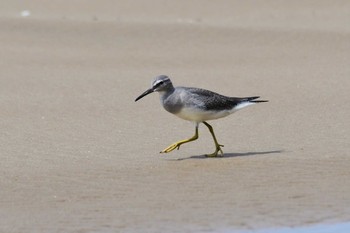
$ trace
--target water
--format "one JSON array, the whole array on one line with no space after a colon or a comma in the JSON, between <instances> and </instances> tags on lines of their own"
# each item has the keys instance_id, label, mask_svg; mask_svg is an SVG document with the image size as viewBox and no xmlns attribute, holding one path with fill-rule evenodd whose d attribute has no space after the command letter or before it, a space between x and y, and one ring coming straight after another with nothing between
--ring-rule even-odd
<instances>
[{"instance_id":1,"label":"water","mask_svg":"<svg viewBox=\"0 0 350 233\"><path fill-rule=\"evenodd\" d=\"M289 228L265 229L250 231L234 231L230 233L349 233L350 233L350 222L346 222L348 223L327 224L322 224L310 226L306 226ZM231 232L229 231L225 233L229 233Z\"/></svg>"},{"instance_id":2,"label":"water","mask_svg":"<svg viewBox=\"0 0 350 233\"><path fill-rule=\"evenodd\" d=\"M267 229L251 230L230 230L216 231L214 232L225 233L350 233L350 222L344 222L346 223L325 224L318 224L309 226L293 227L271 228Z\"/></svg>"}]
</instances>

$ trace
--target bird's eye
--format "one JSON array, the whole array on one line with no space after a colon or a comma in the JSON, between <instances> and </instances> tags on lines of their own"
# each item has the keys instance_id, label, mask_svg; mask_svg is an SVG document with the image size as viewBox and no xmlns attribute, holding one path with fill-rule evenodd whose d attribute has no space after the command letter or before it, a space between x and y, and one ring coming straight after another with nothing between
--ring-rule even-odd
<instances>
[{"instance_id":1,"label":"bird's eye","mask_svg":"<svg viewBox=\"0 0 350 233\"><path fill-rule=\"evenodd\" d=\"M160 81L154 85L154 87L158 87L164 83L163 81Z\"/></svg>"}]
</instances>

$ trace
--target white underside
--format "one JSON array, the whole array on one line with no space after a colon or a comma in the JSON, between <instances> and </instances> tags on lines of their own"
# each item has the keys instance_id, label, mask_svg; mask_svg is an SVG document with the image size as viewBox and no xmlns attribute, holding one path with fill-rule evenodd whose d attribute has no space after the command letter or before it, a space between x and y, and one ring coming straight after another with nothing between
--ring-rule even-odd
<instances>
[{"instance_id":1,"label":"white underside","mask_svg":"<svg viewBox=\"0 0 350 233\"><path fill-rule=\"evenodd\" d=\"M254 102L244 102L239 104L232 110L236 111L251 105L257 104Z\"/></svg>"},{"instance_id":2,"label":"white underside","mask_svg":"<svg viewBox=\"0 0 350 233\"><path fill-rule=\"evenodd\" d=\"M205 111L200 109L190 108L182 108L180 112L176 113L175 115L183 119L196 122L200 122L217 119L228 116L229 115L241 109L254 104L256 103L252 102L245 102L238 105L234 108L232 110L212 111Z\"/></svg>"}]
</instances>

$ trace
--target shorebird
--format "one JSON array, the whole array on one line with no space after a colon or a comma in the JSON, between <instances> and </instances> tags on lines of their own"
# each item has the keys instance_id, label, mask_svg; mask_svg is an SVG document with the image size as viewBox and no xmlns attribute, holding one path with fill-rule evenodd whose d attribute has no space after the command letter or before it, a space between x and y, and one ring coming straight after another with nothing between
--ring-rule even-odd
<instances>
[{"instance_id":1,"label":"shorebird","mask_svg":"<svg viewBox=\"0 0 350 233\"><path fill-rule=\"evenodd\" d=\"M158 92L160 95L160 100L165 110L181 118L195 123L195 135L189 139L181 140L172 144L159 153L167 153L180 148L181 145L198 139L198 127L200 123L202 123L207 126L213 138L215 145L215 153L205 155L208 157L217 157L219 152L223 155L222 149L223 145L219 144L216 137L212 126L205 121L207 121L225 117L237 111L238 110L253 104L264 102L269 102L266 100L255 100L261 97L258 96L246 97L241 98L239 97L227 97L211 91L199 88L185 87L174 87L169 77L165 75L160 75L152 82L152 86L138 97L135 100L135 102L147 95L154 92Z\"/></svg>"}]
</instances>

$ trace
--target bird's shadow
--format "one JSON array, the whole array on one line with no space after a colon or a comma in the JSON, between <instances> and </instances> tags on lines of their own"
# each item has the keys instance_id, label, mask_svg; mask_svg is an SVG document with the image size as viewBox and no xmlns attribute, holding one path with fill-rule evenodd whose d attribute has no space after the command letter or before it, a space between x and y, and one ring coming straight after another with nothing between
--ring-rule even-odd
<instances>
[{"instance_id":1,"label":"bird's shadow","mask_svg":"<svg viewBox=\"0 0 350 233\"><path fill-rule=\"evenodd\" d=\"M271 151L261 151L253 152L235 153L225 153L221 156L215 157L209 157L205 155L196 155L184 158L181 158L175 159L173 160L180 161L192 159L221 159L238 157L251 156L262 155L273 154L282 153L285 151L283 150L273 150Z\"/></svg>"}]
</instances>

